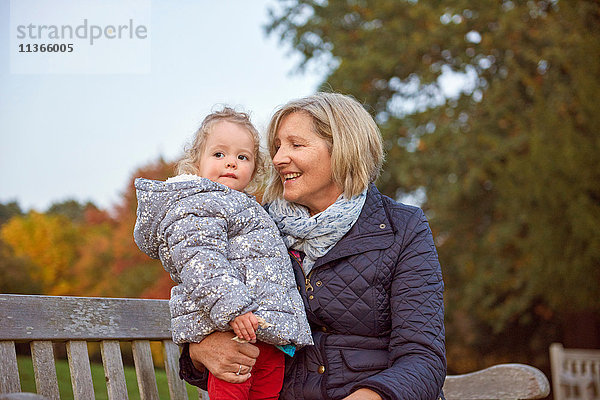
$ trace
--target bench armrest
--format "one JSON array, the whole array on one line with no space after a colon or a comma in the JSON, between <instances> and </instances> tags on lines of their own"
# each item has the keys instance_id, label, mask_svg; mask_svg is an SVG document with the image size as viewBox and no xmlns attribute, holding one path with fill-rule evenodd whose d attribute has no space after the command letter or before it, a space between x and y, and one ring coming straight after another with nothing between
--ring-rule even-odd
<instances>
[{"instance_id":1,"label":"bench armrest","mask_svg":"<svg viewBox=\"0 0 600 400\"><path fill-rule=\"evenodd\" d=\"M509 399L513 400L522 399L537 399L546 397L549 393L550 387L548 379L539 369L523 364L501 364L468 374L446 376L443 390L447 400L486 400Z\"/></svg>"}]
</instances>

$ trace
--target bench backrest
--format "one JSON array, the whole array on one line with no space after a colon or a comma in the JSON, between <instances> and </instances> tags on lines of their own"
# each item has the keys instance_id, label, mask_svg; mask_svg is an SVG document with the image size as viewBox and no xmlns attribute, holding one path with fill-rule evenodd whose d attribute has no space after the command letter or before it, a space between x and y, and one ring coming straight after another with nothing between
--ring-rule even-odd
<instances>
[{"instance_id":1,"label":"bench backrest","mask_svg":"<svg viewBox=\"0 0 600 400\"><path fill-rule=\"evenodd\" d=\"M187 399L185 384L178 376L179 347L171 341L168 301L163 300L44 296L7 295L1 294L0 300L0 393L21 392L14 342L30 342L37 392L51 399L59 399L59 394L52 342L65 342L66 346L74 398L84 400L94 399L94 392L87 346L87 342L100 342L109 399L127 399L127 392L121 351L119 342L131 342L139 392L142 399L159 399L150 345L150 341L162 342L166 372L171 399Z\"/></svg>"},{"instance_id":2,"label":"bench backrest","mask_svg":"<svg viewBox=\"0 0 600 400\"><path fill-rule=\"evenodd\" d=\"M128 399L120 343L131 341L139 391L141 399L159 399L150 345L150 341L160 341L163 347L165 366L171 399L188 399L185 384L178 376L179 347L171 341L168 301L162 300L14 295L0 295L0 398L3 393L15 393L21 391L15 348L15 342L30 342L37 392L50 399L59 399L59 394L52 342L66 342L74 399L89 400L94 398L94 392L87 346L87 342L100 342L109 399ZM534 399L546 397L549 391L548 379L537 369L523 364L502 364L469 374L449 376L445 380L444 391L448 400L489 399ZM199 391L200 399L208 399L205 392Z\"/></svg>"},{"instance_id":3,"label":"bench backrest","mask_svg":"<svg viewBox=\"0 0 600 400\"><path fill-rule=\"evenodd\" d=\"M554 343L550 347L550 354L553 390L555 400L593 400L600 399L600 350L578 349L565 349L562 344Z\"/></svg>"}]
</instances>

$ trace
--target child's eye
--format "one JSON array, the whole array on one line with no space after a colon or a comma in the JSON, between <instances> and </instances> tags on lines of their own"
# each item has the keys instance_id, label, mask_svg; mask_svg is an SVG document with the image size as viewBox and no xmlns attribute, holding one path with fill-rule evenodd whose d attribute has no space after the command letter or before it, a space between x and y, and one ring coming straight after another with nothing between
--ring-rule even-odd
<instances>
[{"instance_id":1,"label":"child's eye","mask_svg":"<svg viewBox=\"0 0 600 400\"><path fill-rule=\"evenodd\" d=\"M214 157L219 158L225 157L223 156L225 155L221 152L216 152L215 154L214 152Z\"/></svg>"},{"instance_id":2,"label":"child's eye","mask_svg":"<svg viewBox=\"0 0 600 400\"><path fill-rule=\"evenodd\" d=\"M241 160L245 160L245 161L249 160L249 157L245 155L238 155L238 159Z\"/></svg>"}]
</instances>

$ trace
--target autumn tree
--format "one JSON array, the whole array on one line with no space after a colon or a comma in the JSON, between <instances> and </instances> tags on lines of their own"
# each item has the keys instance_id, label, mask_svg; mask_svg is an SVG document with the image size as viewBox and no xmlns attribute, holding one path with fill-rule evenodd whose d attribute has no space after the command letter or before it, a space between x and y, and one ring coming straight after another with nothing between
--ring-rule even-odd
<instances>
[{"instance_id":1,"label":"autumn tree","mask_svg":"<svg viewBox=\"0 0 600 400\"><path fill-rule=\"evenodd\" d=\"M10 293L19 294L40 292L41 288L39 284L30 278L30 273L34 267L30 261L26 258L17 256L9 245L3 241L0 236L0 293ZM18 203L13 201L5 204L0 203L0 230L3 225L14 217L19 217L24 214Z\"/></svg>"},{"instance_id":2,"label":"autumn tree","mask_svg":"<svg viewBox=\"0 0 600 400\"><path fill-rule=\"evenodd\" d=\"M66 217L57 215L47 215L31 210L27 215L13 217L2 226L0 233L1 240L10 246L15 255L32 263L35 267L30 270L31 279L40 284L44 293L55 295L70 294L71 290L76 278L72 273L72 266L76 257L79 237L77 229Z\"/></svg>"},{"instance_id":3,"label":"autumn tree","mask_svg":"<svg viewBox=\"0 0 600 400\"><path fill-rule=\"evenodd\" d=\"M463 352L477 347L479 354L511 352L527 362L544 363L549 340L562 340L568 345L600 347L598 286L600 282L600 115L600 2L588 0L482 1L346 0L342 1L282 0L271 11L270 31L304 57L300 67L319 68L327 72L321 88L351 94L368 107L383 130L388 163L378 185L388 194L399 199L410 195L420 199L434 230L447 285L446 300L449 319L449 353L462 346ZM456 370L467 370L487 361L474 353L471 365L449 365ZM459 92L449 93L447 81L462 79Z\"/></svg>"},{"instance_id":4,"label":"autumn tree","mask_svg":"<svg viewBox=\"0 0 600 400\"><path fill-rule=\"evenodd\" d=\"M120 203L115 207L114 216L116 224L111 241L114 260L109 266L111 273L120 279L104 282L105 290L111 289L119 293L119 296L155 298L169 298L171 288L173 284L168 273L163 268L160 261L151 259L138 249L133 239L133 231L136 219L137 199L134 184L134 179L140 177L149 179L162 180L174 175L174 164L161 158L156 161L137 169L132 175L125 190L122 195Z\"/></svg>"},{"instance_id":5,"label":"autumn tree","mask_svg":"<svg viewBox=\"0 0 600 400\"><path fill-rule=\"evenodd\" d=\"M12 201L5 204L0 203L0 226L2 225L15 216L20 216L24 214L19 204L15 201Z\"/></svg>"},{"instance_id":6,"label":"autumn tree","mask_svg":"<svg viewBox=\"0 0 600 400\"><path fill-rule=\"evenodd\" d=\"M108 243L112 233L112 219L90 202L83 204L71 199L63 202L52 204L44 214L32 210L28 214L16 213L5 223L0 232L0 237L4 245L2 270L11 273L6 275L7 292L18 293L67 295L111 295L111 293L101 293L96 288L103 281L110 278L106 276L108 261L112 258ZM10 263L11 268L4 268Z\"/></svg>"},{"instance_id":7,"label":"autumn tree","mask_svg":"<svg viewBox=\"0 0 600 400\"><path fill-rule=\"evenodd\" d=\"M97 208L93 203L89 202L85 203L81 203L74 199L71 199L60 202L54 203L46 210L46 214L58 215L62 215L74 222L80 222L84 221L86 210L94 208L97 209Z\"/></svg>"},{"instance_id":8,"label":"autumn tree","mask_svg":"<svg viewBox=\"0 0 600 400\"><path fill-rule=\"evenodd\" d=\"M166 162L162 158L134 171L120 202L112 211L101 210L92 203L82 203L70 200L52 204L44 214L34 211L24 214L16 203L0 204L0 289L4 292L61 295L168 298L173 283L158 260L152 260L138 249L133 240L133 230L136 219L137 200L133 181L137 177L163 180L173 175L174 163Z\"/></svg>"}]
</instances>

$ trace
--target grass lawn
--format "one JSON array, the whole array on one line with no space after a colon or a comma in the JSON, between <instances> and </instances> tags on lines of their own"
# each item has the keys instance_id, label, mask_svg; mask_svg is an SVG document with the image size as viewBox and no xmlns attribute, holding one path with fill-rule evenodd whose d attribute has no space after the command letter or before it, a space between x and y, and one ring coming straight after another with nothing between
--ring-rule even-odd
<instances>
[{"instance_id":1,"label":"grass lawn","mask_svg":"<svg viewBox=\"0 0 600 400\"><path fill-rule=\"evenodd\" d=\"M68 364L67 360L56 360L56 366L60 395L61 399L73 399L72 389ZM21 380L21 390L24 392L36 392L32 361L29 357L18 357L19 372ZM91 363L91 370L94 389L96 399L108 399L107 388L105 383L104 370L102 364ZM137 400L141 398L138 391L135 368L131 366L124 366L128 395L130 400ZM159 395L159 399L169 399L167 378L164 369L155 368ZM189 399L199 399L197 388L186 383Z\"/></svg>"}]
</instances>

